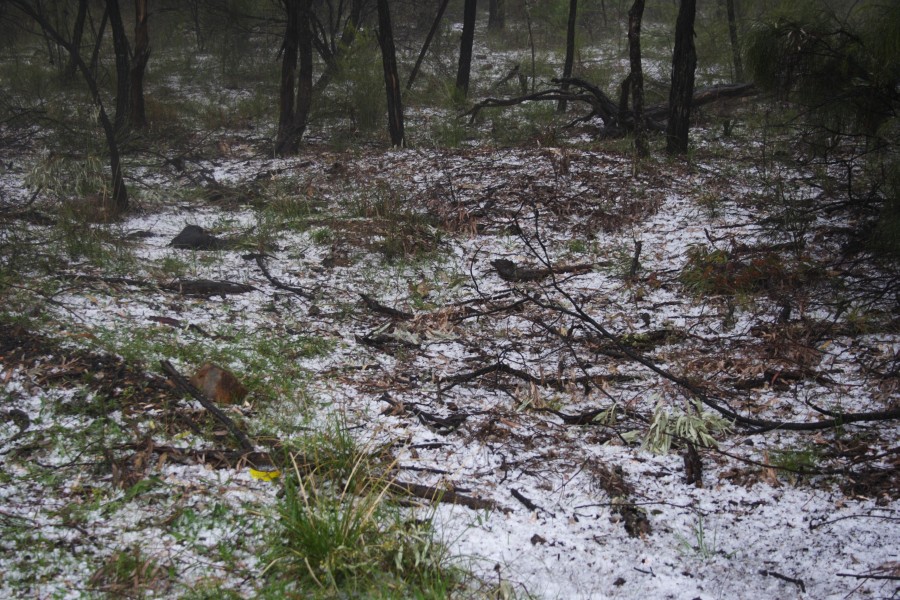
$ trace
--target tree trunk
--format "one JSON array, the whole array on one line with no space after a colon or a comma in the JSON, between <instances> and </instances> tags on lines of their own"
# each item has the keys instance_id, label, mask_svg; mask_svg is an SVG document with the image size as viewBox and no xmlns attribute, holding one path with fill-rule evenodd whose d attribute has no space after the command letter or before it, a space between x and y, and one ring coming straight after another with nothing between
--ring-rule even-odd
<instances>
[{"instance_id":1,"label":"tree trunk","mask_svg":"<svg viewBox=\"0 0 900 600\"><path fill-rule=\"evenodd\" d=\"M338 71L341 58L352 45L360 28L365 0L353 0L350 4L350 12L340 36L339 42L333 43L330 47L326 44L320 43L318 47L320 55L326 65L319 78L314 84L314 93L321 93L328 85ZM336 20L340 21L344 3L341 2ZM313 19L312 6L310 3L310 23ZM324 28L319 24L320 31ZM322 35L328 34L322 31Z\"/></svg>"},{"instance_id":2,"label":"tree trunk","mask_svg":"<svg viewBox=\"0 0 900 600\"><path fill-rule=\"evenodd\" d=\"M299 39L299 0L285 0L286 26L281 51L281 69L279 99L279 119L275 145L275 154L280 156L292 153L291 149L292 127L293 123L295 98L294 83L298 57Z\"/></svg>"},{"instance_id":3,"label":"tree trunk","mask_svg":"<svg viewBox=\"0 0 900 600\"><path fill-rule=\"evenodd\" d=\"M285 0L286 26L282 48L282 62L279 99L279 121L275 145L275 153L281 156L293 154L297 152L308 121L312 95L312 34L310 26L310 0ZM294 80L299 57L300 67L295 98Z\"/></svg>"},{"instance_id":4,"label":"tree trunk","mask_svg":"<svg viewBox=\"0 0 900 600\"><path fill-rule=\"evenodd\" d=\"M406 87L407 91L410 90L417 75L420 67L428 50L441 21L444 13L450 0L442 0L440 7L425 41L415 64L409 76Z\"/></svg>"},{"instance_id":5,"label":"tree trunk","mask_svg":"<svg viewBox=\"0 0 900 600\"><path fill-rule=\"evenodd\" d=\"M476 16L477 0L465 0L463 23L463 29L461 39L459 60L456 87L463 97L467 97L469 85Z\"/></svg>"},{"instance_id":6,"label":"tree trunk","mask_svg":"<svg viewBox=\"0 0 900 600\"><path fill-rule=\"evenodd\" d=\"M562 78L565 79L571 78L574 62L575 44L575 40L577 17L577 0L570 0L567 26L566 53ZM557 112L562 113L566 111L566 100L559 100L557 108ZM568 85L563 83L563 90L568 89Z\"/></svg>"},{"instance_id":7,"label":"tree trunk","mask_svg":"<svg viewBox=\"0 0 900 600\"><path fill-rule=\"evenodd\" d=\"M744 77L742 61L737 29L735 4L735 0L727 0L727 12L730 40L732 49L734 68L734 83L743 82Z\"/></svg>"},{"instance_id":8,"label":"tree trunk","mask_svg":"<svg viewBox=\"0 0 900 600\"><path fill-rule=\"evenodd\" d=\"M667 131L667 152L671 154L685 154L688 149L691 105L697 57L694 42L694 26L696 10L696 0L681 0L676 24L675 41L672 70Z\"/></svg>"},{"instance_id":9,"label":"tree trunk","mask_svg":"<svg viewBox=\"0 0 900 600\"><path fill-rule=\"evenodd\" d=\"M130 73L130 125L136 129L144 129L147 125L144 97L143 83L145 70L150 54L148 27L148 17L147 6L148 0L135 0L135 28L134 51Z\"/></svg>"},{"instance_id":10,"label":"tree trunk","mask_svg":"<svg viewBox=\"0 0 900 600\"><path fill-rule=\"evenodd\" d=\"M502 31L505 27L505 0L489 0L489 11L488 30L491 32Z\"/></svg>"},{"instance_id":11,"label":"tree trunk","mask_svg":"<svg viewBox=\"0 0 900 600\"><path fill-rule=\"evenodd\" d=\"M85 24L87 15L88 4L88 0L79 0L79 4L72 35L72 45L80 52ZM64 81L70 82L75 78L78 69L70 53L68 62L63 75Z\"/></svg>"},{"instance_id":12,"label":"tree trunk","mask_svg":"<svg viewBox=\"0 0 900 600\"><path fill-rule=\"evenodd\" d=\"M123 131L128 120L130 95L130 85L129 81L130 69L130 53L128 41L120 11L118 0L106 0L106 4L113 40L116 63L116 109L114 117L114 123L117 133Z\"/></svg>"},{"instance_id":13,"label":"tree trunk","mask_svg":"<svg viewBox=\"0 0 900 600\"><path fill-rule=\"evenodd\" d=\"M635 0L629 12L629 26L628 30L630 69L629 75L633 108L635 147L638 157L645 157L649 155L648 145L643 113L644 97L640 39L642 19L645 4L644 0Z\"/></svg>"},{"instance_id":14,"label":"tree trunk","mask_svg":"<svg viewBox=\"0 0 900 600\"><path fill-rule=\"evenodd\" d=\"M378 0L377 5L379 25L378 30L378 39L381 49L387 100L389 130L392 144L395 148L404 146L403 115L401 93L397 68L395 47L389 8L387 0Z\"/></svg>"},{"instance_id":15,"label":"tree trunk","mask_svg":"<svg viewBox=\"0 0 900 600\"><path fill-rule=\"evenodd\" d=\"M95 36L95 42L90 61L89 66L92 76L96 77L99 63L99 55L108 20L108 11L105 7L104 9L100 25Z\"/></svg>"}]
</instances>

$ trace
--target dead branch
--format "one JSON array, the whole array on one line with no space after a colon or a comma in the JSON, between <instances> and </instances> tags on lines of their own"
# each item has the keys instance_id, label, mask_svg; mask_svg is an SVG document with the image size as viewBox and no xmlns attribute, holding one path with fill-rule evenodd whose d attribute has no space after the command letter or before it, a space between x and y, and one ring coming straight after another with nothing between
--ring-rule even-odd
<instances>
[{"instance_id":1,"label":"dead branch","mask_svg":"<svg viewBox=\"0 0 900 600\"><path fill-rule=\"evenodd\" d=\"M631 111L621 111L619 106L600 88L581 78L556 78L551 81L556 87L511 98L485 98L474 105L459 117L470 116L470 123L474 123L481 111L486 108L498 108L514 106L528 102L552 101L581 102L591 107L591 113L578 118L568 125L591 120L596 117L602 120L604 127L599 134L603 137L614 137L621 136L634 129L634 117ZM754 84L735 84L733 85L718 85L696 90L693 97L693 106L698 107L724 99L742 97L755 94L756 90ZM665 125L658 120L667 118L668 112L668 104L661 104L643 109L644 125L650 131L665 131Z\"/></svg>"},{"instance_id":2,"label":"dead branch","mask_svg":"<svg viewBox=\"0 0 900 600\"><path fill-rule=\"evenodd\" d=\"M446 489L408 482L392 481L389 488L397 492L402 493L433 502L440 502L460 505L476 510L492 510L499 509L509 513L509 510L502 507L492 500L479 498L458 493L453 489Z\"/></svg>"},{"instance_id":3,"label":"dead branch","mask_svg":"<svg viewBox=\"0 0 900 600\"><path fill-rule=\"evenodd\" d=\"M226 427L244 451L249 454L255 452L255 447L245 433L235 424L233 420L220 409L197 388L192 384L167 360L161 360L160 364L163 370L177 387L194 398L221 423Z\"/></svg>"},{"instance_id":4,"label":"dead branch","mask_svg":"<svg viewBox=\"0 0 900 600\"><path fill-rule=\"evenodd\" d=\"M804 584L803 580L783 575L777 572L763 569L764 570L758 571L760 575L772 577L797 585L802 593L806 592L805 584Z\"/></svg>"},{"instance_id":5,"label":"dead branch","mask_svg":"<svg viewBox=\"0 0 900 600\"><path fill-rule=\"evenodd\" d=\"M831 413L830 418L813 422L774 421L744 416L729 408L723 400L712 396L694 382L659 366L651 359L624 342L583 309L582 305L553 277L549 284L553 290L563 297L569 306L565 306L555 301L542 299L540 295L521 290L522 295L539 307L566 315L583 323L598 336L612 344L622 354L682 388L709 408L714 410L738 425L754 428L753 433L760 433L773 430L811 431L829 429L853 423L896 420L900 417L900 406L881 411L850 413L837 412ZM525 236L521 236L524 242L535 256L544 263L546 268L552 268L547 250L539 234L539 216L536 210L534 214L536 238L539 249Z\"/></svg>"},{"instance_id":6,"label":"dead branch","mask_svg":"<svg viewBox=\"0 0 900 600\"><path fill-rule=\"evenodd\" d=\"M518 490L512 487L510 490L513 497L523 504L527 509L533 512L541 511L546 513L552 517L556 516L545 509L538 506Z\"/></svg>"},{"instance_id":7,"label":"dead branch","mask_svg":"<svg viewBox=\"0 0 900 600\"><path fill-rule=\"evenodd\" d=\"M382 304L371 297L364 293L360 293L359 295L368 309L374 312L386 315L392 318L404 320L408 320L413 318L413 314L395 309Z\"/></svg>"},{"instance_id":8,"label":"dead branch","mask_svg":"<svg viewBox=\"0 0 900 600\"><path fill-rule=\"evenodd\" d=\"M379 399L389 404L389 408L382 414L400 415L408 412L415 416L422 424L439 434L446 435L454 431L467 420L470 415L467 413L460 413L451 415L447 417L441 417L437 415L423 410L411 404L407 404L393 400L386 391Z\"/></svg>"},{"instance_id":9,"label":"dead branch","mask_svg":"<svg viewBox=\"0 0 900 600\"><path fill-rule=\"evenodd\" d=\"M242 294L257 290L253 286L229 281L220 281L203 279L193 280L184 280L180 279L173 282L158 286L164 290L175 292L188 296L210 297L218 295L224 297L227 295Z\"/></svg>"},{"instance_id":10,"label":"dead branch","mask_svg":"<svg viewBox=\"0 0 900 600\"><path fill-rule=\"evenodd\" d=\"M241 256L246 260L254 259L256 263L265 278L276 288L291 292L299 296L310 300L314 299L313 295L299 287L287 285L283 283L278 279L271 275L265 263L266 254L254 253Z\"/></svg>"}]
</instances>

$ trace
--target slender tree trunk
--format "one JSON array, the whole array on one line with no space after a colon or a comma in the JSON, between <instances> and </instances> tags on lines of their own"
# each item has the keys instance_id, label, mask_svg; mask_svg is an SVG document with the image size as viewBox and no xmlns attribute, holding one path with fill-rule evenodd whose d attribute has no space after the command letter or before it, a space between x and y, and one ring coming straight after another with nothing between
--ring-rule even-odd
<instances>
[{"instance_id":1,"label":"slender tree trunk","mask_svg":"<svg viewBox=\"0 0 900 600\"><path fill-rule=\"evenodd\" d=\"M341 34L340 40L336 47L328 48L319 47L321 57L325 62L325 67L314 86L315 93L321 93L328 85L338 71L341 59L354 42L361 25L362 11L366 0L352 0L350 7L350 13L345 26ZM309 9L312 11L312 4Z\"/></svg>"},{"instance_id":2,"label":"slender tree trunk","mask_svg":"<svg viewBox=\"0 0 900 600\"><path fill-rule=\"evenodd\" d=\"M574 62L575 44L577 17L577 0L570 0L567 27L566 52L563 73L563 79L571 78ZM565 98L558 101L557 112L561 113L565 112L567 104ZM566 91L569 85L565 82L561 88Z\"/></svg>"},{"instance_id":3,"label":"slender tree trunk","mask_svg":"<svg viewBox=\"0 0 900 600\"><path fill-rule=\"evenodd\" d=\"M461 39L459 60L456 87L464 98L468 95L475 27L477 2L476 0L465 0L463 23L463 29Z\"/></svg>"},{"instance_id":4,"label":"slender tree trunk","mask_svg":"<svg viewBox=\"0 0 900 600\"><path fill-rule=\"evenodd\" d=\"M740 46L738 37L737 24L735 5L735 0L727 0L727 12L730 40L732 49L734 68L734 83L743 82L744 77Z\"/></svg>"},{"instance_id":5,"label":"slender tree trunk","mask_svg":"<svg viewBox=\"0 0 900 600\"><path fill-rule=\"evenodd\" d=\"M116 63L116 109L114 117L114 122L117 133L123 131L128 120L130 96L130 85L129 81L130 69L130 50L119 6L118 0L106 0L106 5L113 37L113 41Z\"/></svg>"},{"instance_id":6,"label":"slender tree trunk","mask_svg":"<svg viewBox=\"0 0 900 600\"><path fill-rule=\"evenodd\" d=\"M531 56L531 91L533 94L535 90L536 70L536 52L535 43L532 20L531 18L529 0L523 0L526 22L528 33ZM527 90L527 86L523 84L522 87L524 94ZM520 82L522 79L520 75Z\"/></svg>"},{"instance_id":7,"label":"slender tree trunk","mask_svg":"<svg viewBox=\"0 0 900 600\"><path fill-rule=\"evenodd\" d=\"M291 154L291 143L295 98L294 83L298 57L299 37L299 0L285 0L286 26L281 51L281 70L279 94L279 119L275 145L275 155L281 155Z\"/></svg>"},{"instance_id":8,"label":"slender tree trunk","mask_svg":"<svg viewBox=\"0 0 900 600\"><path fill-rule=\"evenodd\" d=\"M667 132L667 152L671 154L685 154L688 148L691 106L697 57L694 42L694 26L696 10L696 0L681 0L676 26L672 71L672 80L670 93Z\"/></svg>"},{"instance_id":9,"label":"slender tree trunk","mask_svg":"<svg viewBox=\"0 0 900 600\"><path fill-rule=\"evenodd\" d=\"M643 108L644 100L640 37L642 20L644 9L644 0L635 0L629 12L629 26L628 30L630 69L630 83L633 106L635 146L638 156L645 157L649 155L649 151L643 115Z\"/></svg>"},{"instance_id":10,"label":"slender tree trunk","mask_svg":"<svg viewBox=\"0 0 900 600\"><path fill-rule=\"evenodd\" d=\"M144 129L147 125L144 97L144 90L143 85L145 70L150 54L148 27L148 17L147 6L148 0L135 0L135 28L134 51L130 73L130 125L136 129Z\"/></svg>"},{"instance_id":11,"label":"slender tree trunk","mask_svg":"<svg viewBox=\"0 0 900 600\"><path fill-rule=\"evenodd\" d=\"M378 31L378 38L381 49L387 100L389 129L392 145L396 147L402 147L404 143L403 115L401 93L397 67L395 47L389 8L387 0L378 0L377 4L379 24Z\"/></svg>"},{"instance_id":12,"label":"slender tree trunk","mask_svg":"<svg viewBox=\"0 0 900 600\"><path fill-rule=\"evenodd\" d=\"M299 71L297 93L297 103L294 118L294 134L296 141L296 151L308 125L310 111L312 106L313 88L313 50L311 22L312 0L300 0L299 29Z\"/></svg>"},{"instance_id":13,"label":"slender tree trunk","mask_svg":"<svg viewBox=\"0 0 900 600\"><path fill-rule=\"evenodd\" d=\"M489 0L489 11L488 30L491 32L502 31L505 27L505 0Z\"/></svg>"},{"instance_id":14,"label":"slender tree trunk","mask_svg":"<svg viewBox=\"0 0 900 600\"><path fill-rule=\"evenodd\" d=\"M417 75L421 65L439 26L449 1L450 0L442 0L435 18L414 66L409 76L406 87L407 91L411 89L414 81Z\"/></svg>"},{"instance_id":15,"label":"slender tree trunk","mask_svg":"<svg viewBox=\"0 0 900 600\"><path fill-rule=\"evenodd\" d=\"M628 104L632 89L631 85L633 72L629 72L629 75L624 78L620 85L619 101L618 106L618 119L619 123L624 123L628 116Z\"/></svg>"},{"instance_id":16,"label":"slender tree trunk","mask_svg":"<svg viewBox=\"0 0 900 600\"><path fill-rule=\"evenodd\" d=\"M280 156L293 154L297 152L308 121L312 95L312 33L310 27L310 0L285 0L286 26L282 48L282 59L279 101L279 121L275 145L275 153ZM300 69L295 96L294 80L299 57Z\"/></svg>"},{"instance_id":17,"label":"slender tree trunk","mask_svg":"<svg viewBox=\"0 0 900 600\"><path fill-rule=\"evenodd\" d=\"M88 4L88 0L79 0L78 10L72 33L72 45L80 52L85 24L87 15ZM64 81L72 81L75 77L78 70L70 52L68 61L63 76Z\"/></svg>"},{"instance_id":18,"label":"slender tree trunk","mask_svg":"<svg viewBox=\"0 0 900 600\"><path fill-rule=\"evenodd\" d=\"M95 78L98 70L99 59L99 55L108 20L108 10L104 9L101 22L95 37L95 44L92 53L89 65L92 74Z\"/></svg>"}]
</instances>

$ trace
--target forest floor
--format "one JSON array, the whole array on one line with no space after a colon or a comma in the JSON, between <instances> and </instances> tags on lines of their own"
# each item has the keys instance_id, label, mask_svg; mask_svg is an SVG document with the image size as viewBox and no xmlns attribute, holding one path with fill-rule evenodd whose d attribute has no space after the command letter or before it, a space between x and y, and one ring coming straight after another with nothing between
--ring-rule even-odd
<instances>
[{"instance_id":1,"label":"forest floor","mask_svg":"<svg viewBox=\"0 0 900 600\"><path fill-rule=\"evenodd\" d=\"M475 576L456 596L580 598L896 597L900 572L900 465L898 420L876 417L898 409L900 335L895 265L852 250L851 225L844 213L814 210L829 200L829 188L799 167L764 159L768 150L739 132L729 139L707 130L689 161L658 158L636 163L630 155L585 144L548 148L307 152L293 159L268 159L237 143L219 145L219 155L134 177L173 195L145 199L119 224L91 224L74 212L39 203L25 208L24 168L12 162L3 181L4 304L0 328L0 597L77 597L87 591L179 597L250 596L265 591L266 550L277 522L282 482L254 478L226 427L167 381L158 364L165 359L186 376L209 360L235 373L250 393L225 411L277 463L277 450L312 432L339 427L360 447L390 463L387 476L412 494L402 501L411 517L429 522L456 565ZM222 242L211 249L174 248L169 244L186 225L198 225ZM815 424L849 413L873 413L872 418L815 429ZM194 187L202 177L204 194L177 193ZM745 419L725 418L716 405Z\"/></svg>"}]
</instances>

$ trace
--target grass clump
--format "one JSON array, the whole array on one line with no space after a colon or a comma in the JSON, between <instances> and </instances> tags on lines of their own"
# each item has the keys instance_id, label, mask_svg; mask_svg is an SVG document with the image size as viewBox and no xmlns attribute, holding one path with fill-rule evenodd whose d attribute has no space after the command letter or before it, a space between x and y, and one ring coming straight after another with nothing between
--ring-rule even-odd
<instances>
[{"instance_id":1,"label":"grass clump","mask_svg":"<svg viewBox=\"0 0 900 600\"><path fill-rule=\"evenodd\" d=\"M446 551L436 542L429 523L410 519L391 501L389 468L379 456L372 456L357 446L343 426L335 425L299 444L297 450L287 453L291 467L284 483L284 493L278 510L280 519L268 557L268 586L291 598L446 598L459 584L459 573L448 565Z\"/></svg>"}]
</instances>

